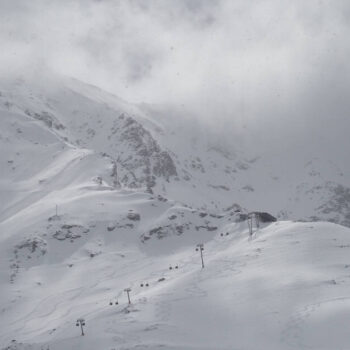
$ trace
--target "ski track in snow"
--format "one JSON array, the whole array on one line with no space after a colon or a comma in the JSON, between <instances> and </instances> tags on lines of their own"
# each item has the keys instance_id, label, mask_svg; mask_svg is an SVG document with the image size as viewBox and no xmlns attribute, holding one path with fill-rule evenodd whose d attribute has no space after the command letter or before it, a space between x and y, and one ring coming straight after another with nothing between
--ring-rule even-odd
<instances>
[{"instance_id":1,"label":"ski track in snow","mask_svg":"<svg viewBox=\"0 0 350 350\"><path fill-rule=\"evenodd\" d=\"M72 150L71 154L67 154L66 161L62 165L55 174L51 174L48 181L43 189L38 189L32 193L26 196L19 201L3 211L0 215L0 223L6 223L6 221L12 218L16 219L15 218L21 211L30 209L31 206L42 199L56 189L64 187L69 184L72 180L70 172L78 162L80 162L91 153L84 150Z\"/></svg>"}]
</instances>

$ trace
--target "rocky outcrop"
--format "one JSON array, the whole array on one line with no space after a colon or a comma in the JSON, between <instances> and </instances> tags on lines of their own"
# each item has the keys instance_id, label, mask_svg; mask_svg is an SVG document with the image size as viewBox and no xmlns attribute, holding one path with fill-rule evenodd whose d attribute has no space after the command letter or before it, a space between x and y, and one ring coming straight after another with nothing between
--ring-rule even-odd
<instances>
[{"instance_id":1,"label":"rocky outcrop","mask_svg":"<svg viewBox=\"0 0 350 350\"><path fill-rule=\"evenodd\" d=\"M41 113L34 112L27 109L25 112L27 115L35 119L44 123L48 128L53 129L60 130L64 130L65 126L61 123L50 113L46 111L42 111Z\"/></svg>"},{"instance_id":2,"label":"rocky outcrop","mask_svg":"<svg viewBox=\"0 0 350 350\"><path fill-rule=\"evenodd\" d=\"M316 209L321 217L327 217L329 221L341 224L350 227L350 188L344 186L339 184L328 182L325 187L329 194L327 201L326 201Z\"/></svg>"},{"instance_id":3,"label":"rocky outcrop","mask_svg":"<svg viewBox=\"0 0 350 350\"><path fill-rule=\"evenodd\" d=\"M109 139L117 141L121 146L116 155L110 155L117 160L119 172L119 181L125 185L136 188L137 187L146 186L149 190L156 185L158 179L162 179L170 182L170 178L177 175L177 170L174 162L168 151L162 149L157 142L146 128L132 117L122 114L118 118L113 125Z\"/></svg>"},{"instance_id":4,"label":"rocky outcrop","mask_svg":"<svg viewBox=\"0 0 350 350\"><path fill-rule=\"evenodd\" d=\"M258 216L260 221L260 222L265 223L276 222L277 220L277 218L266 212L254 212L254 214Z\"/></svg>"}]
</instances>

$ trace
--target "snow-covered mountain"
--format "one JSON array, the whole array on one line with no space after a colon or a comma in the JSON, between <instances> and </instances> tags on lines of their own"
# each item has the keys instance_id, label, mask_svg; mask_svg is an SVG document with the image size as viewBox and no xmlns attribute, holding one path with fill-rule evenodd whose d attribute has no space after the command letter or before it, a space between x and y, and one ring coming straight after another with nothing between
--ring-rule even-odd
<instances>
[{"instance_id":1,"label":"snow-covered mountain","mask_svg":"<svg viewBox=\"0 0 350 350\"><path fill-rule=\"evenodd\" d=\"M342 348L347 333L336 325L347 323L348 258L350 215L350 191L349 164L328 157L321 149L315 155L300 152L297 146L287 155L277 148L269 152L217 139L206 125L164 107L130 104L95 87L65 78L54 78L30 83L22 79L0 82L0 267L1 299L0 344L3 349L159 349L256 349L256 344L263 344L262 349L325 349ZM331 221L339 224L284 221L263 225L249 241L246 214L251 211L268 212L282 220ZM86 337L81 337L75 323L80 316L86 320ZM199 252L194 250L198 243L204 243L205 268L201 269ZM132 303L128 307L125 291L130 286ZM325 328L330 338L322 337Z\"/></svg>"},{"instance_id":2,"label":"snow-covered mountain","mask_svg":"<svg viewBox=\"0 0 350 350\"><path fill-rule=\"evenodd\" d=\"M287 151L279 144L271 151L230 143L212 137L212 133L203 125L183 115L178 111L144 105L140 106L130 104L97 88L69 79L54 80L49 79L33 85L19 79L12 84L7 83L1 89L0 101L2 110L2 149L11 151L4 152L2 181L19 179L20 173L27 179L31 175L21 170L31 157L17 148L31 143L35 149L27 148L28 154L36 154L43 167L50 152L64 159L64 153L60 149L67 151L67 162L73 152L83 152L90 157L105 163L105 167L95 166L95 176L102 179L105 185L115 188L130 188L145 189L188 205L221 211L236 202L247 209L266 210L277 216L290 219L325 220L350 226L349 192L350 188L349 165L340 156L336 159L326 154L328 146L316 147L316 153L311 153L297 146ZM46 156L41 156L40 148L53 143L57 148L45 152ZM19 187L5 185L7 192ZM339 144L339 149L344 149L347 145ZM2 205L10 204L7 199Z\"/></svg>"}]
</instances>

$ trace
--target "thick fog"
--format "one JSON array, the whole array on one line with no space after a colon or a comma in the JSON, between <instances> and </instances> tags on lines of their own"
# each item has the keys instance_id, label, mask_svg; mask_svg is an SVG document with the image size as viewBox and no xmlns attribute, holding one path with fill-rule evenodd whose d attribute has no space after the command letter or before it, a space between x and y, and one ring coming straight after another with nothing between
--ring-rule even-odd
<instances>
[{"instance_id":1,"label":"thick fog","mask_svg":"<svg viewBox=\"0 0 350 350\"><path fill-rule=\"evenodd\" d=\"M3 78L24 72L36 78L48 71L75 77L103 88L129 101L172 105L185 115L193 115L206 121L220 133L234 130L238 134L248 128L256 141L273 140L272 145L298 142L311 145L317 139L317 146L323 143L330 149L334 146L336 151L345 142L350 125L349 111L350 71L348 60L350 56L350 2L346 0L265 0L119 0L51 0L2 0L0 4L0 38L1 44L0 73ZM286 134L294 136L286 141Z\"/></svg>"}]
</instances>

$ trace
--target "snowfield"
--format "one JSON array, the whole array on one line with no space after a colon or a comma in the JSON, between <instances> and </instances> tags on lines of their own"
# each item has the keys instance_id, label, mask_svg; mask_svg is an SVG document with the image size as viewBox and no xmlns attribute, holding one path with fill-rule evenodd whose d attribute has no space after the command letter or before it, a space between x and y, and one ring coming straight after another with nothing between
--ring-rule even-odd
<instances>
[{"instance_id":1,"label":"snowfield","mask_svg":"<svg viewBox=\"0 0 350 350\"><path fill-rule=\"evenodd\" d=\"M11 344L12 339L29 346L15 345L20 349L38 349L47 346L53 349L255 349L346 349L348 334L346 325L350 320L350 298L348 294L350 280L349 265L350 234L348 228L328 223L306 223L276 222L256 231L252 239L248 239L248 230L244 224L227 224L220 229L225 235L216 234L209 238L193 232L182 243L183 237L167 238L151 247L152 242L140 245L134 232L119 234L96 225L95 232L70 254L75 243L49 242L53 257L40 264L20 269L18 278L14 284L4 284L6 292L2 299L1 338L4 345ZM201 268L200 257L194 246L196 241L204 241L204 255L205 269ZM132 195L125 203L139 209L144 199ZM81 336L75 322L78 317L86 319L85 336ZM131 287L131 306L123 289Z\"/></svg>"},{"instance_id":2,"label":"snowfield","mask_svg":"<svg viewBox=\"0 0 350 350\"><path fill-rule=\"evenodd\" d=\"M168 119L147 108L132 105L93 87L78 82L65 80L30 86L21 81L3 84L0 89L0 349L23 350L125 350L129 349L204 350L275 350L294 349L349 350L350 298L350 228L349 180L345 166L325 158L291 161L282 165L282 155L249 157L241 149L228 150L208 144L205 138L177 122L172 126ZM267 211L283 220L255 227L253 236L249 237L246 215L251 210ZM84 337L76 325L78 318L85 318ZM204 269L196 245L204 243ZM131 288L129 305L125 288Z\"/></svg>"}]
</instances>

